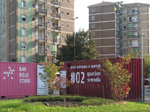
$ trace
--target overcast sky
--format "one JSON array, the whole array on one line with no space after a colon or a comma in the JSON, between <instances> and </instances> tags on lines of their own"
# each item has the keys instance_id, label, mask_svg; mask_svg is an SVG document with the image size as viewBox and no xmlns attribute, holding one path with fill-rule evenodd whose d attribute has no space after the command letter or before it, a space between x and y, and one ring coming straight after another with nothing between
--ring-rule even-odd
<instances>
[{"instance_id":1,"label":"overcast sky","mask_svg":"<svg viewBox=\"0 0 150 112\"><path fill-rule=\"evenodd\" d=\"M77 17L79 18L75 20L75 30L78 31L79 29L83 29L88 30L89 26L89 21L88 12L88 8L86 8L90 5L91 5L102 2L102 0L79 0L75 0L75 17ZM124 3L136 3L134 2L143 3L149 3L150 5L150 1L148 0L124 0ZM118 0L112 0L110 1L105 1L108 2L118 2ZM106 0L103 0L104 1Z\"/></svg>"}]
</instances>

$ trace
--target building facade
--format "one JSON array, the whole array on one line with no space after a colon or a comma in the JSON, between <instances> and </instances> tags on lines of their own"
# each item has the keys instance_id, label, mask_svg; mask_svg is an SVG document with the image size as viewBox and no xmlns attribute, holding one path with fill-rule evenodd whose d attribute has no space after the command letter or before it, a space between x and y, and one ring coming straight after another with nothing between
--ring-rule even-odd
<instances>
[{"instance_id":1,"label":"building facade","mask_svg":"<svg viewBox=\"0 0 150 112\"><path fill-rule=\"evenodd\" d=\"M96 48L98 52L100 57L116 57L125 55L129 52L132 56L139 57L141 56L141 44L142 46L141 39L142 35L143 37L143 54L150 54L150 39L149 35L150 31L149 32L150 21L149 23L150 15L150 5L148 4L137 3L125 4L122 2L118 2L114 3L110 2L103 2L101 3L89 6L89 30L91 30L93 34L93 40L95 40L96 44Z\"/></svg>"},{"instance_id":2,"label":"building facade","mask_svg":"<svg viewBox=\"0 0 150 112\"><path fill-rule=\"evenodd\" d=\"M0 30L0 61L7 61L28 62L38 62L42 61L47 62L56 62L56 58L57 52L58 47L65 44L65 39L66 35L71 34L73 33L74 29L74 21L71 19L74 18L74 1L72 0L1 0L0 3L0 14L1 12L0 21Z\"/></svg>"}]
</instances>

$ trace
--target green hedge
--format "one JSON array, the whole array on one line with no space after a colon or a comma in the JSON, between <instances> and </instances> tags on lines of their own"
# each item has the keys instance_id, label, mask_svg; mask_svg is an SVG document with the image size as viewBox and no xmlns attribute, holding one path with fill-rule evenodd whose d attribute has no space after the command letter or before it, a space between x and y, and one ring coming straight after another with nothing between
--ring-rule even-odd
<instances>
[{"instance_id":1,"label":"green hedge","mask_svg":"<svg viewBox=\"0 0 150 112\"><path fill-rule=\"evenodd\" d=\"M115 101L113 100L100 98L94 97L77 96L73 96L67 95L69 96L61 96L49 95L47 96L35 96L29 97L24 99L25 102L43 102L58 101L63 101L63 98L65 97L66 99L66 101L70 101L81 102L81 105L99 105L108 104L115 103Z\"/></svg>"},{"instance_id":2,"label":"green hedge","mask_svg":"<svg viewBox=\"0 0 150 112\"><path fill-rule=\"evenodd\" d=\"M29 97L24 99L25 102L41 102L54 101L63 101L64 96L59 96L50 95L46 96L35 96ZM65 95L66 101L73 101L82 102L84 100L92 98L91 97L77 96L68 96L70 95L66 96Z\"/></svg>"}]
</instances>

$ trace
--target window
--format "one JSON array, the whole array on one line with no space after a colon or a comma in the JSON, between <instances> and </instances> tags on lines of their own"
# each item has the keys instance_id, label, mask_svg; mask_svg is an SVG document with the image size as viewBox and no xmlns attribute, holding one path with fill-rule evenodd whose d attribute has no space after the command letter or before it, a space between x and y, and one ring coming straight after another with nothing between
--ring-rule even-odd
<instances>
[{"instance_id":1,"label":"window","mask_svg":"<svg viewBox=\"0 0 150 112\"><path fill-rule=\"evenodd\" d=\"M22 8L26 8L26 1L22 1Z\"/></svg>"},{"instance_id":2,"label":"window","mask_svg":"<svg viewBox=\"0 0 150 112\"><path fill-rule=\"evenodd\" d=\"M5 25L5 18L3 18L3 21Z\"/></svg>"},{"instance_id":3,"label":"window","mask_svg":"<svg viewBox=\"0 0 150 112\"><path fill-rule=\"evenodd\" d=\"M64 13L64 11L61 11L61 15L65 14Z\"/></svg>"},{"instance_id":4,"label":"window","mask_svg":"<svg viewBox=\"0 0 150 112\"><path fill-rule=\"evenodd\" d=\"M126 17L123 17L123 21L126 21Z\"/></svg>"},{"instance_id":5,"label":"window","mask_svg":"<svg viewBox=\"0 0 150 112\"><path fill-rule=\"evenodd\" d=\"M132 20L132 18L130 16L128 19L128 22L131 22Z\"/></svg>"},{"instance_id":6,"label":"window","mask_svg":"<svg viewBox=\"0 0 150 112\"><path fill-rule=\"evenodd\" d=\"M61 23L61 26L64 27L64 23Z\"/></svg>"},{"instance_id":7,"label":"window","mask_svg":"<svg viewBox=\"0 0 150 112\"><path fill-rule=\"evenodd\" d=\"M6 44L4 43L3 43L3 47L4 49Z\"/></svg>"},{"instance_id":8,"label":"window","mask_svg":"<svg viewBox=\"0 0 150 112\"><path fill-rule=\"evenodd\" d=\"M95 36L95 32L92 32L92 35Z\"/></svg>"},{"instance_id":9,"label":"window","mask_svg":"<svg viewBox=\"0 0 150 112\"><path fill-rule=\"evenodd\" d=\"M91 8L91 12L94 13L95 12L95 8Z\"/></svg>"},{"instance_id":10,"label":"window","mask_svg":"<svg viewBox=\"0 0 150 112\"><path fill-rule=\"evenodd\" d=\"M49 62L49 59L47 59L47 62Z\"/></svg>"},{"instance_id":11,"label":"window","mask_svg":"<svg viewBox=\"0 0 150 112\"><path fill-rule=\"evenodd\" d=\"M127 46L125 45L127 45L127 40L123 40L123 45Z\"/></svg>"},{"instance_id":12,"label":"window","mask_svg":"<svg viewBox=\"0 0 150 112\"><path fill-rule=\"evenodd\" d=\"M123 34L125 37L127 35L125 31Z\"/></svg>"},{"instance_id":13,"label":"window","mask_svg":"<svg viewBox=\"0 0 150 112\"><path fill-rule=\"evenodd\" d=\"M32 31L32 34L35 35L35 31Z\"/></svg>"},{"instance_id":14,"label":"window","mask_svg":"<svg viewBox=\"0 0 150 112\"><path fill-rule=\"evenodd\" d=\"M95 20L95 16L91 16L91 20Z\"/></svg>"},{"instance_id":15,"label":"window","mask_svg":"<svg viewBox=\"0 0 150 112\"><path fill-rule=\"evenodd\" d=\"M32 58L32 62L35 62L35 58Z\"/></svg>"},{"instance_id":16,"label":"window","mask_svg":"<svg viewBox=\"0 0 150 112\"><path fill-rule=\"evenodd\" d=\"M125 8L123 11L124 14L128 12L127 11Z\"/></svg>"},{"instance_id":17,"label":"window","mask_svg":"<svg viewBox=\"0 0 150 112\"><path fill-rule=\"evenodd\" d=\"M21 57L21 62L26 62L26 57L24 56Z\"/></svg>"},{"instance_id":18,"label":"window","mask_svg":"<svg viewBox=\"0 0 150 112\"><path fill-rule=\"evenodd\" d=\"M68 5L69 4L69 0L67 0Z\"/></svg>"},{"instance_id":19,"label":"window","mask_svg":"<svg viewBox=\"0 0 150 112\"><path fill-rule=\"evenodd\" d=\"M32 48L35 48L36 43L34 41L32 44Z\"/></svg>"},{"instance_id":20,"label":"window","mask_svg":"<svg viewBox=\"0 0 150 112\"><path fill-rule=\"evenodd\" d=\"M123 26L123 29L126 29L126 26Z\"/></svg>"},{"instance_id":21,"label":"window","mask_svg":"<svg viewBox=\"0 0 150 112\"><path fill-rule=\"evenodd\" d=\"M33 4L33 8L35 8L35 4Z\"/></svg>"},{"instance_id":22,"label":"window","mask_svg":"<svg viewBox=\"0 0 150 112\"><path fill-rule=\"evenodd\" d=\"M47 32L47 37L49 37L49 32Z\"/></svg>"},{"instance_id":23,"label":"window","mask_svg":"<svg viewBox=\"0 0 150 112\"><path fill-rule=\"evenodd\" d=\"M47 46L47 50L49 50L49 46Z\"/></svg>"},{"instance_id":24,"label":"window","mask_svg":"<svg viewBox=\"0 0 150 112\"><path fill-rule=\"evenodd\" d=\"M5 6L6 5L3 5L3 9L4 15L6 13Z\"/></svg>"},{"instance_id":25,"label":"window","mask_svg":"<svg viewBox=\"0 0 150 112\"><path fill-rule=\"evenodd\" d=\"M42 18L40 16L38 19L38 26L42 26Z\"/></svg>"},{"instance_id":26,"label":"window","mask_svg":"<svg viewBox=\"0 0 150 112\"><path fill-rule=\"evenodd\" d=\"M35 29L32 30L32 35L35 35Z\"/></svg>"},{"instance_id":27,"label":"window","mask_svg":"<svg viewBox=\"0 0 150 112\"><path fill-rule=\"evenodd\" d=\"M67 15L69 15L69 12L67 12Z\"/></svg>"},{"instance_id":28,"label":"window","mask_svg":"<svg viewBox=\"0 0 150 112\"><path fill-rule=\"evenodd\" d=\"M52 13L55 13L55 10L51 10Z\"/></svg>"},{"instance_id":29,"label":"window","mask_svg":"<svg viewBox=\"0 0 150 112\"><path fill-rule=\"evenodd\" d=\"M49 19L48 18L47 23L49 23Z\"/></svg>"},{"instance_id":30,"label":"window","mask_svg":"<svg viewBox=\"0 0 150 112\"><path fill-rule=\"evenodd\" d=\"M64 2L64 0L61 0L61 2Z\"/></svg>"},{"instance_id":31,"label":"window","mask_svg":"<svg viewBox=\"0 0 150 112\"><path fill-rule=\"evenodd\" d=\"M95 24L91 24L91 27L92 29L95 28Z\"/></svg>"},{"instance_id":32,"label":"window","mask_svg":"<svg viewBox=\"0 0 150 112\"><path fill-rule=\"evenodd\" d=\"M47 7L47 10L49 10L49 7Z\"/></svg>"},{"instance_id":33,"label":"window","mask_svg":"<svg viewBox=\"0 0 150 112\"><path fill-rule=\"evenodd\" d=\"M32 21L35 21L35 18L32 18Z\"/></svg>"},{"instance_id":34,"label":"window","mask_svg":"<svg viewBox=\"0 0 150 112\"><path fill-rule=\"evenodd\" d=\"M21 44L22 49L25 49L26 48L26 44L27 43L23 42Z\"/></svg>"},{"instance_id":35,"label":"window","mask_svg":"<svg viewBox=\"0 0 150 112\"><path fill-rule=\"evenodd\" d=\"M64 37L62 34L61 38L63 39Z\"/></svg>"},{"instance_id":36,"label":"window","mask_svg":"<svg viewBox=\"0 0 150 112\"><path fill-rule=\"evenodd\" d=\"M23 22L26 21L26 15L22 15L22 20Z\"/></svg>"},{"instance_id":37,"label":"window","mask_svg":"<svg viewBox=\"0 0 150 112\"><path fill-rule=\"evenodd\" d=\"M128 50L124 48L123 51L123 53L126 53L127 51Z\"/></svg>"},{"instance_id":38,"label":"window","mask_svg":"<svg viewBox=\"0 0 150 112\"><path fill-rule=\"evenodd\" d=\"M3 33L3 37L7 36L6 35L4 30Z\"/></svg>"},{"instance_id":39,"label":"window","mask_svg":"<svg viewBox=\"0 0 150 112\"><path fill-rule=\"evenodd\" d=\"M22 28L22 36L25 36L26 34L26 29L24 28Z\"/></svg>"},{"instance_id":40,"label":"window","mask_svg":"<svg viewBox=\"0 0 150 112\"><path fill-rule=\"evenodd\" d=\"M68 22L67 25L68 29L70 26L70 24Z\"/></svg>"}]
</instances>

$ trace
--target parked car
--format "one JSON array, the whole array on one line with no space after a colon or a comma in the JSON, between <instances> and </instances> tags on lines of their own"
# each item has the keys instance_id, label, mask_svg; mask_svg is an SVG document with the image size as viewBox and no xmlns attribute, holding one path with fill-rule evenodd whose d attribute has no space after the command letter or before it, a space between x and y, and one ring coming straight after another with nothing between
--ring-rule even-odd
<instances>
[{"instance_id":1,"label":"parked car","mask_svg":"<svg viewBox=\"0 0 150 112\"><path fill-rule=\"evenodd\" d=\"M149 79L145 79L145 80L144 84L147 85L149 85L150 80Z\"/></svg>"}]
</instances>

